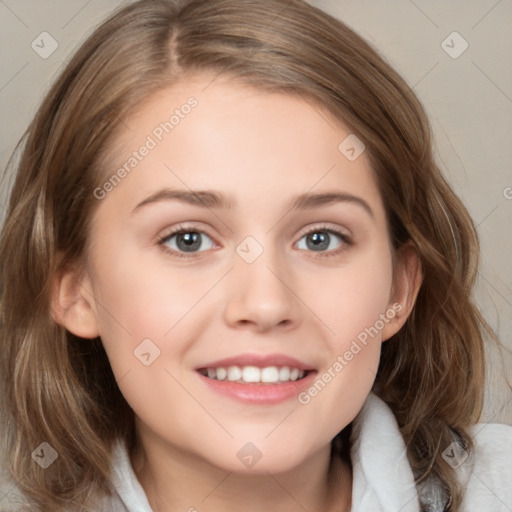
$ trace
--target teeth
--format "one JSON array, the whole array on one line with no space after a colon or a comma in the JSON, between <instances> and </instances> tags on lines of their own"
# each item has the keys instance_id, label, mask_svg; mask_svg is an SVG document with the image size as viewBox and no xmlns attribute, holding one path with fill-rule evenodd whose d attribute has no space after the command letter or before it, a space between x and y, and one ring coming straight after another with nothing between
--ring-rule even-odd
<instances>
[{"instance_id":1,"label":"teeth","mask_svg":"<svg viewBox=\"0 0 512 512\"><path fill-rule=\"evenodd\" d=\"M227 380L232 382L247 383L261 383L272 384L298 380L304 377L306 372L297 368L271 366L262 368L254 366L231 366L227 368L221 367L204 369L201 373L211 379L220 380Z\"/></svg>"},{"instance_id":2,"label":"teeth","mask_svg":"<svg viewBox=\"0 0 512 512\"><path fill-rule=\"evenodd\" d=\"M235 366L232 366L228 368L227 372L227 376L229 381L236 381L241 379L242 377L242 372L239 367Z\"/></svg>"},{"instance_id":3,"label":"teeth","mask_svg":"<svg viewBox=\"0 0 512 512\"><path fill-rule=\"evenodd\" d=\"M254 383L261 382L261 370L257 367L251 366L247 366L242 368L242 380L245 382L250 383Z\"/></svg>"},{"instance_id":4,"label":"teeth","mask_svg":"<svg viewBox=\"0 0 512 512\"><path fill-rule=\"evenodd\" d=\"M261 370L261 382L266 383L274 383L278 382L279 378L279 370L275 367L266 367Z\"/></svg>"},{"instance_id":5,"label":"teeth","mask_svg":"<svg viewBox=\"0 0 512 512\"><path fill-rule=\"evenodd\" d=\"M290 368L288 367L282 367L279 372L279 379L282 381L286 381L290 380Z\"/></svg>"}]
</instances>

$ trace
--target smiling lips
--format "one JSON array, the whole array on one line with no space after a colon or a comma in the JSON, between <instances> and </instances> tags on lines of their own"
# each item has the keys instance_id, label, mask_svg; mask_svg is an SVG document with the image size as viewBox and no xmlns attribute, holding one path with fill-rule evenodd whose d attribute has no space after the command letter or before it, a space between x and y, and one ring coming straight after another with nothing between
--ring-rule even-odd
<instances>
[{"instance_id":1,"label":"smiling lips","mask_svg":"<svg viewBox=\"0 0 512 512\"><path fill-rule=\"evenodd\" d=\"M257 354L244 354L208 363L196 369L214 388L236 397L251 401L268 402L280 401L279 398L284 399L292 395L291 391L301 384L310 374L315 373L314 368L295 358L280 354L265 355ZM251 394L250 388L257 394ZM278 387L280 391L276 395Z\"/></svg>"}]
</instances>

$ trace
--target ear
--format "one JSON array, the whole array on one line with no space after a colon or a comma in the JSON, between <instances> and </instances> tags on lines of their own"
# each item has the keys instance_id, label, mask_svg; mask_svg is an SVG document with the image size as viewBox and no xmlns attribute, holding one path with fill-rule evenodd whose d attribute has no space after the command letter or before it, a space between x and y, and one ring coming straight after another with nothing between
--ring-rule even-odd
<instances>
[{"instance_id":1,"label":"ear","mask_svg":"<svg viewBox=\"0 0 512 512\"><path fill-rule=\"evenodd\" d=\"M389 339L401 329L409 316L414 306L422 281L422 274L421 263L416 249L411 242L407 242L397 251L394 271L393 276L393 284L387 311L393 311L395 314L384 327L382 331L382 341Z\"/></svg>"},{"instance_id":2,"label":"ear","mask_svg":"<svg viewBox=\"0 0 512 512\"><path fill-rule=\"evenodd\" d=\"M54 321L65 328L70 332L78 337L91 339L99 336L95 307L95 303L90 282L86 273L76 271L76 269L66 269L60 271L55 278L52 286L51 309L52 316Z\"/></svg>"}]
</instances>

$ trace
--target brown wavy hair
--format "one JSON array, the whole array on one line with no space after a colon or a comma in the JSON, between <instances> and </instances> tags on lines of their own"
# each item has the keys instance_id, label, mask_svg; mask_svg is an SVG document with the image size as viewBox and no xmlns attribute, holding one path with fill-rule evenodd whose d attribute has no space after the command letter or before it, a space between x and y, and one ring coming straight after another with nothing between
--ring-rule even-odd
<instances>
[{"instance_id":1,"label":"brown wavy hair","mask_svg":"<svg viewBox=\"0 0 512 512\"><path fill-rule=\"evenodd\" d=\"M474 445L467 428L478 420L482 407L484 379L483 334L490 329L470 299L479 254L475 227L466 209L448 185L434 161L430 129L424 110L408 85L369 44L339 20L300 0L143 0L124 7L102 24L76 52L51 88L19 145L16 175L0 243L0 361L2 456L5 469L32 503L43 511L95 510L97 496L111 491L109 476L113 440L123 438L134 444L133 413L119 390L99 338L85 342L52 321L50 302L54 280L64 268L82 263L87 250L89 220L98 204L92 192L105 178L106 171L100 164L117 125L150 95L194 71L206 71L266 90L298 95L325 108L364 142L385 204L395 251L408 242L417 250L424 276L414 309L403 328L384 344L374 390L392 409L398 421L418 483L433 475L451 496L450 510L458 511L463 493L454 470L440 456L456 434L469 451ZM44 440L58 452L59 460L46 471L40 468L29 455Z\"/></svg>"}]
</instances>

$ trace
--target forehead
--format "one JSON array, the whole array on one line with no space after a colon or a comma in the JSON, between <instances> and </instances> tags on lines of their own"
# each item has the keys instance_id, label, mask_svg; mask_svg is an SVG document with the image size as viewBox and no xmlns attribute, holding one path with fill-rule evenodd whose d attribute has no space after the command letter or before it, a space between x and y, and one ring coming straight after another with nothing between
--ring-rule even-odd
<instances>
[{"instance_id":1,"label":"forehead","mask_svg":"<svg viewBox=\"0 0 512 512\"><path fill-rule=\"evenodd\" d=\"M134 200L143 192L153 192L158 183L183 188L220 188L234 196L243 189L247 192L261 193L270 188L300 193L319 187L324 188L342 186L349 192L366 193L370 201L381 203L369 160L364 152L354 160L348 159L345 146L352 143L354 135L344 125L321 106L298 95L270 92L231 81L225 77L204 74L190 76L151 96L132 113L118 128L108 147L103 167L106 179L124 167L127 177L114 192L118 194L121 189Z\"/></svg>"}]
</instances>

